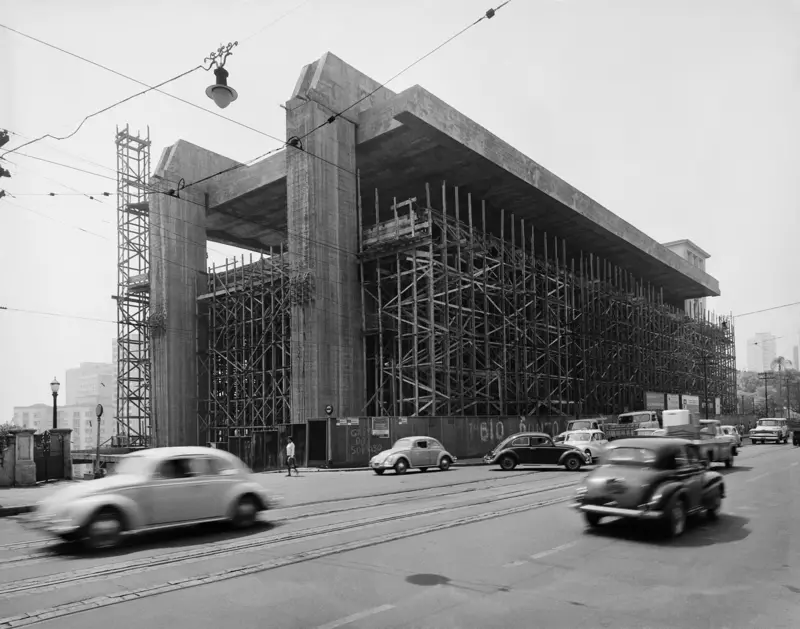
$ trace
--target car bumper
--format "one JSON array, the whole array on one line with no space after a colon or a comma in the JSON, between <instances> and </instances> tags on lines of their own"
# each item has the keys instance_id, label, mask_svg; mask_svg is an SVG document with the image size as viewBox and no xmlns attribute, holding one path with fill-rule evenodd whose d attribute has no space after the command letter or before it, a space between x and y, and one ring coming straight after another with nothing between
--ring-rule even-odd
<instances>
[{"instance_id":1,"label":"car bumper","mask_svg":"<svg viewBox=\"0 0 800 629\"><path fill-rule=\"evenodd\" d=\"M74 533L80 529L80 525L71 520L57 518L53 516L39 514L35 512L19 517L19 521L23 527L29 530L41 532L60 537L68 536Z\"/></svg>"},{"instance_id":2,"label":"car bumper","mask_svg":"<svg viewBox=\"0 0 800 629\"><path fill-rule=\"evenodd\" d=\"M783 435L765 434L751 434L750 437L751 440L764 441L777 441L783 439Z\"/></svg>"},{"instance_id":3,"label":"car bumper","mask_svg":"<svg viewBox=\"0 0 800 629\"><path fill-rule=\"evenodd\" d=\"M591 513L599 515L619 517L641 520L656 520L660 519L664 516L663 511L631 509L627 509L602 505L589 505L579 502L574 502L571 506L575 509L587 513Z\"/></svg>"}]
</instances>

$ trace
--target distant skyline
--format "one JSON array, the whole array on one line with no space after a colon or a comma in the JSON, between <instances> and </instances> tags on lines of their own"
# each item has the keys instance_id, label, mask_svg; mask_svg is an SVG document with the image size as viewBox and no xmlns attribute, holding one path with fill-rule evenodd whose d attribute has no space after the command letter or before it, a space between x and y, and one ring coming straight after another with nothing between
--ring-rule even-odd
<instances>
[{"instance_id":1,"label":"distant skyline","mask_svg":"<svg viewBox=\"0 0 800 629\"><path fill-rule=\"evenodd\" d=\"M657 241L689 239L710 254L706 268L719 281L723 296L707 300L717 314L746 314L800 300L793 264L800 227L800 73L800 0L749 1L745 0L607 0L535 0L512 3L389 84L396 93L419 83ZM50 402L49 380L81 362L110 362L110 340L116 336L116 273L115 128L130 123L132 130L151 128L153 170L164 148L181 139L243 162L281 145L263 134L285 138L285 112L278 106L288 99L303 66L329 50L375 79L384 81L486 12L486 0L327 3L320 0L232 0L224 5L208 0L141 1L135 6L91 0L19 2L0 0L2 23L153 85L193 68L223 42L240 41L226 67L240 98L222 114L252 128L247 129L152 91L89 119L68 141L45 140L10 156L2 165L13 173L0 186L15 196L0 199L0 264L5 271L0 289L0 361L0 419L11 417L13 406ZM1 151L43 134L71 135L87 115L143 90L142 86L0 28L8 98L0 99L0 126L17 134ZM746 366L747 339L766 329L776 336L778 354L790 358L800 330L800 305L746 316L736 321L738 367ZM204 91L214 77L200 69L162 89L218 113ZM208 262L221 262L236 249L211 243ZM414 33L401 46L387 38L387 24L396 33ZM144 34L147 46L121 35L128 29ZM80 170L61 167L26 155L66 164Z\"/></svg>"}]
</instances>

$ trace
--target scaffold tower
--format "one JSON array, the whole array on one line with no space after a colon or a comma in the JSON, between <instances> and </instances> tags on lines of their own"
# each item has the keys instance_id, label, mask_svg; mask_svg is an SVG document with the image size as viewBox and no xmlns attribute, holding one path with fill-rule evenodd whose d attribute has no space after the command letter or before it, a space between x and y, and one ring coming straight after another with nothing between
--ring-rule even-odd
<instances>
[{"instance_id":1,"label":"scaffold tower","mask_svg":"<svg viewBox=\"0 0 800 629\"><path fill-rule=\"evenodd\" d=\"M117 327L116 430L119 445L135 447L147 447L150 441L151 429L149 325L149 204L147 200L151 164L149 128L146 137L132 135L127 124L124 129L116 129L117 162L118 244Z\"/></svg>"}]
</instances>

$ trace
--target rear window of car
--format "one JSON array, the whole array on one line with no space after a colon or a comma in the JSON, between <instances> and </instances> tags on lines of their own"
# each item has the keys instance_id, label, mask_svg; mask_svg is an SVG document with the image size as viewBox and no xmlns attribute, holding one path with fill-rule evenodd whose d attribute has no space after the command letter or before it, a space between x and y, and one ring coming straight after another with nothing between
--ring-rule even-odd
<instances>
[{"instance_id":1,"label":"rear window of car","mask_svg":"<svg viewBox=\"0 0 800 629\"><path fill-rule=\"evenodd\" d=\"M604 463L609 464L648 465L654 464L656 460L656 453L652 450L645 448L623 447L617 447L607 451L604 456Z\"/></svg>"}]
</instances>

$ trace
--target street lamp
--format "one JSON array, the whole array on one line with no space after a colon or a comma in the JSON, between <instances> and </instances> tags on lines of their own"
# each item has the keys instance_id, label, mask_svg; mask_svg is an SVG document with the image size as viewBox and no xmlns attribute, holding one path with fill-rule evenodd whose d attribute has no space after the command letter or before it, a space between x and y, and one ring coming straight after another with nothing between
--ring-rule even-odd
<instances>
[{"instance_id":1,"label":"street lamp","mask_svg":"<svg viewBox=\"0 0 800 629\"><path fill-rule=\"evenodd\" d=\"M216 79L216 83L206 88L206 95L213 100L218 107L223 109L238 98L238 93L227 84L228 71L224 69L225 62L228 56L232 55L232 48L238 45L237 41L224 46L220 46L217 51L212 52L210 56L205 58L204 61L209 63L209 67L204 69L208 70L215 66L214 72Z\"/></svg>"},{"instance_id":2,"label":"street lamp","mask_svg":"<svg viewBox=\"0 0 800 629\"><path fill-rule=\"evenodd\" d=\"M57 398L60 384L55 377L51 383L50 386L52 392L53 400L53 407L52 428L55 429L57 428Z\"/></svg>"}]
</instances>

